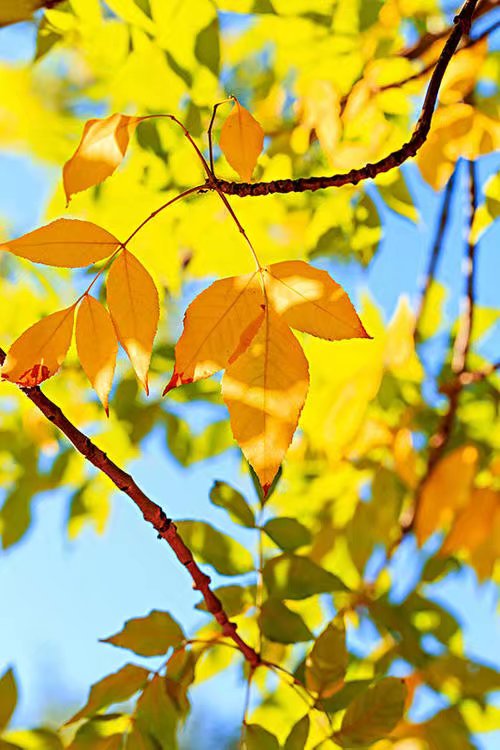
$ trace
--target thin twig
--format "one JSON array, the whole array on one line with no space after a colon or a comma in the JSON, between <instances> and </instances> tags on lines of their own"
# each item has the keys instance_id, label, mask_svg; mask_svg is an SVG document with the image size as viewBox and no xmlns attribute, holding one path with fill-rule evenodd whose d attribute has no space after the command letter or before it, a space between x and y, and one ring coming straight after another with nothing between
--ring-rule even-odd
<instances>
[{"instance_id":1,"label":"thin twig","mask_svg":"<svg viewBox=\"0 0 500 750\"><path fill-rule=\"evenodd\" d=\"M251 251L253 257L259 270L261 270L262 266L255 249L246 232L225 194L220 190L217 183L215 183L214 188L226 207L229 213L246 242ZM265 295L265 288L264 293Z\"/></svg>"},{"instance_id":2,"label":"thin twig","mask_svg":"<svg viewBox=\"0 0 500 750\"><path fill-rule=\"evenodd\" d=\"M458 388L461 389L466 386L483 381L496 371L500 369L500 362L495 362L479 370L471 371L465 370L457 375L454 379L444 384L440 387L440 392L444 394L449 395Z\"/></svg>"},{"instance_id":3,"label":"thin twig","mask_svg":"<svg viewBox=\"0 0 500 750\"><path fill-rule=\"evenodd\" d=\"M470 348L474 319L475 302L476 268L475 258L476 254L476 244L472 232L472 227L477 206L477 188L474 161L468 160L469 188L469 205L467 247L467 254L464 263L464 272L466 284L465 294L462 305L463 309L458 331L453 348L452 369L455 374L459 374L467 370L467 361Z\"/></svg>"},{"instance_id":4,"label":"thin twig","mask_svg":"<svg viewBox=\"0 0 500 750\"><path fill-rule=\"evenodd\" d=\"M428 294L436 273L437 267L443 247L449 216L449 212L453 190L456 178L456 168L448 181L444 192L440 215L427 270L422 284L419 296L419 304L415 319L414 337L418 342L420 335L419 326L426 308L426 304L428 300Z\"/></svg>"},{"instance_id":5,"label":"thin twig","mask_svg":"<svg viewBox=\"0 0 500 750\"><path fill-rule=\"evenodd\" d=\"M221 105L234 101L234 97L231 97L216 103L213 107L211 118L207 133L208 137L210 168L212 175L215 175L214 168L213 150L212 133L216 115L218 109Z\"/></svg>"},{"instance_id":6,"label":"thin twig","mask_svg":"<svg viewBox=\"0 0 500 750\"><path fill-rule=\"evenodd\" d=\"M64 414L61 409L38 388L29 388L19 387L25 396L65 435L77 450L96 468L110 478L117 488L128 496L140 510L145 520L153 526L159 537L167 542L181 564L185 566L193 581L193 588L200 592L209 611L220 625L224 636L231 638L252 668L256 668L261 662L260 657L255 650L238 635L236 624L230 621L219 599L210 587L211 579L197 565L190 550L181 537L174 522L168 518L162 508L148 497L140 488L132 477L115 463L85 434L76 427ZM6 354L0 347L0 366L5 362Z\"/></svg>"},{"instance_id":7,"label":"thin twig","mask_svg":"<svg viewBox=\"0 0 500 750\"><path fill-rule=\"evenodd\" d=\"M161 212L176 202L196 192L199 192L205 190L205 185L199 185L188 189L177 195L162 205L154 211L136 227L122 245L126 247L131 240L135 237L137 233Z\"/></svg>"},{"instance_id":8,"label":"thin twig","mask_svg":"<svg viewBox=\"0 0 500 750\"><path fill-rule=\"evenodd\" d=\"M373 89L373 93L380 93L394 88L398 88L425 76L433 70L440 58L427 64L427 65L420 70L405 78L395 82L389 83ZM500 28L500 21L497 21L490 27L484 30L476 36L469 39L457 49L456 54L457 57L465 50L472 48Z\"/></svg>"},{"instance_id":9,"label":"thin twig","mask_svg":"<svg viewBox=\"0 0 500 750\"><path fill-rule=\"evenodd\" d=\"M267 182L241 183L219 180L216 184L218 189L224 193L242 197L251 196L260 196L269 194L311 191L350 184L356 184L363 180L375 177L379 174L400 166L409 158L414 156L425 142L430 129L434 110L443 78L449 64L462 38L470 33L471 21L478 0L466 0L461 10L454 19L454 26L444 46L428 85L420 116L409 141L398 149L375 163L369 163L364 166L345 173L328 176L276 180ZM208 184L207 188L214 189L216 185Z\"/></svg>"},{"instance_id":10,"label":"thin twig","mask_svg":"<svg viewBox=\"0 0 500 750\"><path fill-rule=\"evenodd\" d=\"M401 56L411 60L419 58L437 41L443 38L447 35L447 29L436 32L429 32L420 37L413 45L404 49L400 53ZM482 0L477 6L472 15L472 20L476 20L498 6L498 0Z\"/></svg>"}]
</instances>

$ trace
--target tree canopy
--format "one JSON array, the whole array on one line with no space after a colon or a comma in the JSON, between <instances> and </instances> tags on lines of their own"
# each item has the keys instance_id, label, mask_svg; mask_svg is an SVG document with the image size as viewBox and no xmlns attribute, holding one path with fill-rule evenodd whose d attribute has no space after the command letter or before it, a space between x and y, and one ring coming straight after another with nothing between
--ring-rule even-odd
<instances>
[{"instance_id":1,"label":"tree canopy","mask_svg":"<svg viewBox=\"0 0 500 750\"><path fill-rule=\"evenodd\" d=\"M497 580L500 539L500 466L498 458L498 313L488 302L499 266L482 252L498 242L500 118L499 12L493 0L466 0L460 8L434 0L69 0L61 2L6 0L0 9L0 39L31 39L32 60L1 60L0 149L46 169L47 199L37 196L35 212L3 217L0 227L0 537L4 554L17 555L36 524L33 510L45 493L59 493L68 510L63 532L75 547L88 528L107 537L117 490L139 509L135 524L150 523L180 575L175 587L195 588L196 627L188 628L159 595L147 613L133 611L117 633L102 633L101 649L123 649L122 665L90 686L86 705L61 707L61 721L20 727L14 712L22 703L23 683L9 654L0 658L0 750L147 750L212 747L210 737L192 723L196 686L214 679L223 706L236 676L242 699L238 716L227 716L229 733L214 746L266 750L361 748L408 750L466 750L483 747L481 734L500 729L492 693L500 688L495 662L473 658L463 639L465 623L434 594L451 577L473 576L478 590ZM153 498L134 471L159 435L163 452L188 474L199 468L211 489L197 516L171 517L168 492ZM407 297L399 283L414 248L420 273ZM391 252L382 282L374 282L377 265ZM376 298L381 289L396 300L392 309Z\"/></svg>"}]
</instances>

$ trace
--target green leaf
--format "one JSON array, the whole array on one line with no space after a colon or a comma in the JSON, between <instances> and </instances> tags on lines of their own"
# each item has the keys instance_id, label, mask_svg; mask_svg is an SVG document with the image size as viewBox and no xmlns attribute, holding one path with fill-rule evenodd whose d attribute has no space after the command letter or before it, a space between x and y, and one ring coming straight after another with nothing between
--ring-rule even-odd
<instances>
[{"instance_id":1,"label":"green leaf","mask_svg":"<svg viewBox=\"0 0 500 750\"><path fill-rule=\"evenodd\" d=\"M68 750L121 750L123 743L123 733L127 727L129 718L118 714L110 714L103 716L97 716L91 720L84 723L78 730L71 744L69 745Z\"/></svg>"},{"instance_id":2,"label":"green leaf","mask_svg":"<svg viewBox=\"0 0 500 750\"><path fill-rule=\"evenodd\" d=\"M318 707L328 713L335 713L346 709L349 704L359 695L367 690L372 684L372 680L355 680L346 682L342 688L332 696L326 699L322 699Z\"/></svg>"},{"instance_id":3,"label":"green leaf","mask_svg":"<svg viewBox=\"0 0 500 750\"><path fill-rule=\"evenodd\" d=\"M215 481L210 493L210 499L213 504L226 510L233 521L247 527L251 528L255 528L255 517L252 510L243 496L236 490L226 483L221 481Z\"/></svg>"},{"instance_id":4,"label":"green leaf","mask_svg":"<svg viewBox=\"0 0 500 750\"><path fill-rule=\"evenodd\" d=\"M270 596L282 599L304 599L316 594L347 590L342 581L336 576L322 568L309 558L291 554L284 554L270 560L265 564L263 572L264 581Z\"/></svg>"},{"instance_id":5,"label":"green leaf","mask_svg":"<svg viewBox=\"0 0 500 750\"><path fill-rule=\"evenodd\" d=\"M213 566L215 570L223 575L231 576L243 574L254 570L254 564L252 556L247 549L235 540L219 531L206 522L187 520L175 522L182 537L197 559Z\"/></svg>"},{"instance_id":6,"label":"green leaf","mask_svg":"<svg viewBox=\"0 0 500 750\"><path fill-rule=\"evenodd\" d=\"M488 212L493 219L500 217L500 174L496 174L487 181L484 187L484 192L486 199L486 204Z\"/></svg>"},{"instance_id":7,"label":"green leaf","mask_svg":"<svg viewBox=\"0 0 500 750\"><path fill-rule=\"evenodd\" d=\"M276 11L273 6L271 0L255 0L252 10L252 13L259 14L272 14L276 15Z\"/></svg>"},{"instance_id":8,"label":"green leaf","mask_svg":"<svg viewBox=\"0 0 500 750\"><path fill-rule=\"evenodd\" d=\"M190 704L187 695L188 689L194 680L197 657L191 650L179 649L172 654L167 664L165 679L166 690L175 707L179 714L184 717L189 712Z\"/></svg>"},{"instance_id":9,"label":"green leaf","mask_svg":"<svg viewBox=\"0 0 500 750\"><path fill-rule=\"evenodd\" d=\"M295 724L285 742L283 750L304 750L309 733L310 725L310 720L308 715L305 715Z\"/></svg>"},{"instance_id":10,"label":"green leaf","mask_svg":"<svg viewBox=\"0 0 500 750\"><path fill-rule=\"evenodd\" d=\"M149 671L136 665L128 664L116 672L107 676L100 681L91 686L88 700L84 707L65 723L70 724L83 718L92 716L102 709L116 703L126 700L143 688L149 678Z\"/></svg>"},{"instance_id":11,"label":"green leaf","mask_svg":"<svg viewBox=\"0 0 500 750\"><path fill-rule=\"evenodd\" d=\"M295 518L282 517L271 519L264 525L263 530L272 540L278 547L287 552L291 552L300 547L305 545L310 544L312 537L310 531L298 521Z\"/></svg>"},{"instance_id":12,"label":"green leaf","mask_svg":"<svg viewBox=\"0 0 500 750\"><path fill-rule=\"evenodd\" d=\"M215 76L219 76L220 64L220 31L218 18L214 18L206 27L199 32L196 38L194 51L196 57L199 62L210 70Z\"/></svg>"},{"instance_id":13,"label":"green leaf","mask_svg":"<svg viewBox=\"0 0 500 750\"><path fill-rule=\"evenodd\" d=\"M44 0L3 0L0 10L0 27L6 25L29 19L35 11L42 7L45 3Z\"/></svg>"},{"instance_id":14,"label":"green leaf","mask_svg":"<svg viewBox=\"0 0 500 750\"><path fill-rule=\"evenodd\" d=\"M16 707L18 698L16 680L12 669L8 669L3 675L0 680L0 731L5 728L8 724Z\"/></svg>"},{"instance_id":15,"label":"green leaf","mask_svg":"<svg viewBox=\"0 0 500 750\"><path fill-rule=\"evenodd\" d=\"M244 586L231 585L224 586L214 589L214 592L220 600L225 611L229 617L234 617L243 613L255 605L255 594L256 588L254 585L250 586ZM208 612L206 604L204 600L196 604L196 609Z\"/></svg>"},{"instance_id":16,"label":"green leaf","mask_svg":"<svg viewBox=\"0 0 500 750\"><path fill-rule=\"evenodd\" d=\"M142 733L140 729L134 724L131 731L127 735L125 743L125 750L158 750L158 744L151 735Z\"/></svg>"},{"instance_id":17,"label":"green leaf","mask_svg":"<svg viewBox=\"0 0 500 750\"><path fill-rule=\"evenodd\" d=\"M4 740L0 737L0 750L23 750L20 747Z\"/></svg>"},{"instance_id":18,"label":"green leaf","mask_svg":"<svg viewBox=\"0 0 500 750\"><path fill-rule=\"evenodd\" d=\"M245 728L245 735L243 747L246 750L279 750L280 746L278 740L271 732L256 724L248 724Z\"/></svg>"},{"instance_id":19,"label":"green leaf","mask_svg":"<svg viewBox=\"0 0 500 750\"><path fill-rule=\"evenodd\" d=\"M271 498L275 492L278 486L282 476L282 467L280 466L265 496L264 495L260 482L252 466L247 461L247 464L252 482L253 485L261 506L267 503Z\"/></svg>"},{"instance_id":20,"label":"green leaf","mask_svg":"<svg viewBox=\"0 0 500 750\"><path fill-rule=\"evenodd\" d=\"M419 217L418 211L414 204L413 199L401 170L395 170L378 176L375 182L378 190L387 206L395 212L413 222L417 222Z\"/></svg>"},{"instance_id":21,"label":"green leaf","mask_svg":"<svg viewBox=\"0 0 500 750\"><path fill-rule=\"evenodd\" d=\"M165 654L170 647L176 646L183 640L184 635L179 625L168 612L153 610L146 617L130 619L126 622L123 630L103 640L103 642L109 643L115 646L128 649L142 656L153 656Z\"/></svg>"},{"instance_id":22,"label":"green leaf","mask_svg":"<svg viewBox=\"0 0 500 750\"><path fill-rule=\"evenodd\" d=\"M429 747L433 750L444 748L447 750L476 750L477 745L471 741L469 730L460 712L457 707L453 706L436 714L429 720L423 724L419 725L420 735L423 739L427 741Z\"/></svg>"},{"instance_id":23,"label":"green leaf","mask_svg":"<svg viewBox=\"0 0 500 750\"><path fill-rule=\"evenodd\" d=\"M32 730L22 730L9 732L9 740L16 743L15 747L21 748L21 750L63 750L63 743L59 736L54 732L48 729L41 728ZM2 747L0 743L0 750Z\"/></svg>"},{"instance_id":24,"label":"green leaf","mask_svg":"<svg viewBox=\"0 0 500 750\"><path fill-rule=\"evenodd\" d=\"M167 444L170 451L183 467L187 467L195 463L220 454L234 444L228 421L222 420L210 424L199 434L193 435L187 423L176 415L167 412L164 416L167 427Z\"/></svg>"},{"instance_id":25,"label":"green leaf","mask_svg":"<svg viewBox=\"0 0 500 750\"><path fill-rule=\"evenodd\" d=\"M269 599L264 602L259 618L260 626L265 637L278 643L288 644L312 640L314 636L306 625L301 616L292 611L277 599Z\"/></svg>"},{"instance_id":26,"label":"green leaf","mask_svg":"<svg viewBox=\"0 0 500 750\"><path fill-rule=\"evenodd\" d=\"M378 468L375 473L372 486L372 498L370 502L359 502L352 520L347 527L347 541L352 558L359 571L362 573L376 543L387 545L396 540L399 533L399 526L398 522L405 493L404 487L398 477L392 472L383 468Z\"/></svg>"},{"instance_id":27,"label":"green leaf","mask_svg":"<svg viewBox=\"0 0 500 750\"><path fill-rule=\"evenodd\" d=\"M403 715L406 695L406 687L402 680L393 677L389 677L381 680L356 698L348 707L342 721L340 731L335 734L335 741L344 747L349 748L363 747L386 737L396 725Z\"/></svg>"},{"instance_id":28,"label":"green leaf","mask_svg":"<svg viewBox=\"0 0 500 750\"><path fill-rule=\"evenodd\" d=\"M142 734L151 738L156 741L156 746L164 750L173 750L177 749L176 731L178 716L172 701L167 693L165 681L161 676L156 675L141 695L137 704L135 719L136 725Z\"/></svg>"},{"instance_id":29,"label":"green leaf","mask_svg":"<svg viewBox=\"0 0 500 750\"><path fill-rule=\"evenodd\" d=\"M348 663L348 655L346 647L345 630L343 622L339 620L329 624L316 640L311 651L306 660L306 684L309 689L315 692L321 697L327 697L337 690L340 682L344 679Z\"/></svg>"},{"instance_id":30,"label":"green leaf","mask_svg":"<svg viewBox=\"0 0 500 750\"><path fill-rule=\"evenodd\" d=\"M354 216L355 228L351 238L350 246L352 251L354 251L363 265L367 266L374 256L377 251L382 235L382 231L381 220L375 204L368 194L365 192L354 208Z\"/></svg>"}]
</instances>

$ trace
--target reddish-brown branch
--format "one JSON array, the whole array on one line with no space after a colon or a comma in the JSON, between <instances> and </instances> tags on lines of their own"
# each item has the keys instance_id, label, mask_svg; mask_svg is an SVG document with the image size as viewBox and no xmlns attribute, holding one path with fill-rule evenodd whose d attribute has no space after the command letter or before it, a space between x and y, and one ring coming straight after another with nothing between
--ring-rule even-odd
<instances>
[{"instance_id":1,"label":"reddish-brown branch","mask_svg":"<svg viewBox=\"0 0 500 750\"><path fill-rule=\"evenodd\" d=\"M117 488L128 496L140 510L145 520L153 526L159 537L167 542L182 565L186 567L193 581L193 587L201 593L209 611L221 626L223 634L232 640L243 655L254 669L261 663L260 655L238 635L236 625L230 621L219 599L210 588L211 578L201 570L194 559L191 551L181 537L174 522L168 518L164 511L142 491L133 478L116 464L86 435L77 428L64 414L61 409L38 388L21 388L20 389L44 415L50 421L64 434L78 451L95 467L110 478ZM0 366L4 362L6 354L0 347Z\"/></svg>"},{"instance_id":2,"label":"reddish-brown branch","mask_svg":"<svg viewBox=\"0 0 500 750\"><path fill-rule=\"evenodd\" d=\"M463 310L458 331L453 348L452 367L454 373L459 374L467 370L467 360L469 352L474 319L475 301L476 265L475 261L476 253L476 244L472 232L472 227L477 206L477 192L474 161L468 161L469 181L469 206L467 252L464 263L465 289L463 304Z\"/></svg>"},{"instance_id":3,"label":"reddish-brown branch","mask_svg":"<svg viewBox=\"0 0 500 750\"><path fill-rule=\"evenodd\" d=\"M401 523L401 539L413 529L418 517L423 486L429 478L443 455L449 442L455 422L461 392L467 383L467 378L463 378L466 372L467 355L470 349L475 303L476 245L473 236L473 226L477 205L477 191L474 162L468 161L469 189L469 206L467 236L466 262L464 268L465 284L466 288L464 310L460 325L453 344L452 355L452 369L456 377L452 382L454 386L448 389L443 388L443 392L448 396L448 406L440 421L438 428L429 441L429 454L426 471L415 491L415 497L411 515ZM494 370L494 366L485 376Z\"/></svg>"},{"instance_id":4,"label":"reddish-brown branch","mask_svg":"<svg viewBox=\"0 0 500 750\"><path fill-rule=\"evenodd\" d=\"M449 217L449 211L456 175L456 168L447 183L444 194L437 228L427 270L422 285L420 293L420 298L415 320L414 336L417 342L419 338L419 326L426 307L429 291L435 275L442 250Z\"/></svg>"},{"instance_id":5,"label":"reddish-brown branch","mask_svg":"<svg viewBox=\"0 0 500 750\"><path fill-rule=\"evenodd\" d=\"M331 187L338 187L348 184L356 184L363 180L375 177L379 174L398 167L411 157L415 156L425 141L429 132L433 114L442 81L447 68L462 38L470 33L472 17L478 0L466 0L461 10L454 19L454 26L444 46L428 85L420 116L409 141L400 148L378 161L337 175L290 179L283 179L266 182L239 183L217 179L217 189L225 193L242 197L251 196L259 196L277 193L283 194L293 192L314 191ZM215 189L208 179L207 188Z\"/></svg>"}]
</instances>

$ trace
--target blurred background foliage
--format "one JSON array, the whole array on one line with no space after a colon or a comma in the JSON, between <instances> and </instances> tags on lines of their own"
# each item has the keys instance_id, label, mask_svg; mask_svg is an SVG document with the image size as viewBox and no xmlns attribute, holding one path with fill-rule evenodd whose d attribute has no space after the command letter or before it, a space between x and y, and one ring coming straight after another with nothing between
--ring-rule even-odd
<instances>
[{"instance_id":1,"label":"blurred background foliage","mask_svg":"<svg viewBox=\"0 0 500 750\"><path fill-rule=\"evenodd\" d=\"M198 559L227 578L219 595L245 638L262 644L264 658L282 665L310 690L308 695L287 676L258 669L252 683L254 695L245 741L248 748L370 747L406 750L466 750L477 746L479 733L498 729L498 711L488 696L500 687L496 670L465 656L460 621L427 596L428 586L470 566L479 583L499 577L495 563L500 545L498 394L492 346L480 347L499 319L494 309L476 302L467 372L483 373L460 384L450 429L435 466L429 466L458 382L452 366L453 343L461 321L446 314L446 296L462 294L435 276L411 300L401 297L389 320L367 290L357 307L373 342L303 340L313 379L301 422L276 489L265 508L248 482L244 496L223 480L214 485L210 500L230 514L224 533L212 527L210 514L179 524ZM381 157L407 140L456 5L432 0L72 0L56 3L10 0L0 3L0 25L22 21L37 34L33 61L0 64L0 148L59 169L77 145L85 119L118 111L133 114L174 112L207 154L206 130L214 103L234 93L266 130L265 149L254 178L265 180L345 171ZM446 72L431 133L413 164L359 185L319 192L232 201L263 262L307 258L345 280L369 271L387 240L397 245L392 268L405 264L406 246L389 236L404 222L421 246L419 227L428 222L415 197L428 186L439 192L454 178L448 197L458 203L451 235L463 248L467 193L464 159L477 160L478 200L471 237L479 244L498 234L500 185L494 153L500 146L499 53L492 42L500 17L494 2L480 2L471 35ZM153 433L161 433L164 447L184 468L225 452L234 445L215 379L183 387L163 400L159 397L173 367L173 349L187 302L213 278L249 272L252 264L238 233L213 194L192 197L160 215L130 245L152 274L161 293L162 319L152 364L151 397L145 400L122 358L107 421L74 357L43 390L121 466L139 459ZM8 729L16 699L15 678L7 671L0 683L0 749L175 748L179 726L189 712L188 688L228 669L239 653L204 641L224 643L214 623L164 642L166 623L156 629L149 620L128 647L143 657L149 627L153 654L166 654L161 671L150 677L146 666L122 674L83 712L78 731ZM88 526L105 531L114 487L85 463L16 389L4 384L0 393L0 530L3 550L19 545L31 527L33 505L44 492L63 488L67 501L67 535L74 540ZM111 180L72 199L70 215L92 220L125 238L152 210L183 189L204 182L197 159L179 129L163 120L141 123L124 165ZM87 273L38 267L1 253L0 344L5 348L32 322L72 301L86 284ZM416 539L425 555L401 558L414 574L403 595L398 588L398 552ZM44 221L66 213L61 180L43 210ZM425 721L412 721L411 702L426 689L434 709ZM342 624L371 632L365 648L346 648ZM202 730L189 721L180 741L183 747L204 747ZM3 239L34 227L15 225L6 214L0 226ZM229 180L236 177L216 148L216 174ZM137 708L101 712L140 693ZM418 498L419 513L409 533L400 534ZM397 681L387 674L405 678L406 699ZM200 641L182 648L182 637ZM396 289L397 273L386 285ZM318 709L307 711L313 695Z\"/></svg>"}]
</instances>

